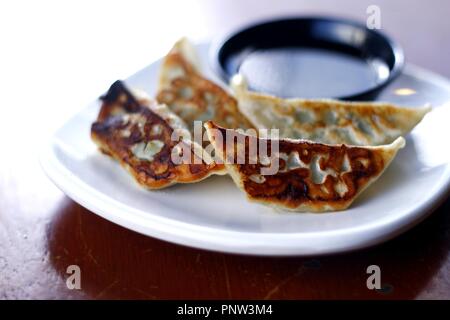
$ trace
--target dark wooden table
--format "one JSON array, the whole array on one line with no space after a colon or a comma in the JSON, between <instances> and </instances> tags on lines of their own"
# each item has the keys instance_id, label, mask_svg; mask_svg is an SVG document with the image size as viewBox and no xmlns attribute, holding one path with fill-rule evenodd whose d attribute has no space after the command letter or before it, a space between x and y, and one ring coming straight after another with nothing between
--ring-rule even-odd
<instances>
[{"instance_id":1,"label":"dark wooden table","mask_svg":"<svg viewBox=\"0 0 450 320\"><path fill-rule=\"evenodd\" d=\"M224 298L289 299L371 298L376 299L450 299L450 201L446 201L423 223L392 241L371 249L341 255L311 258L269 258L241 256L202 251L164 242L137 234L105 220L86 210L61 193L45 176L37 163L36 156L39 146L49 133L117 78L125 76L164 52L174 39L185 32L199 38L213 36L219 32L255 18L271 15L316 13L333 14L365 19L368 1L313 1L205 1L195 2L178 10L177 23L169 18L169 12L181 4L148 4L144 11L139 7L80 6L56 4L33 6L24 11L21 5L1 10L0 24L8 24L10 33L6 34L2 63L2 94L0 135L0 299L84 298L91 299L119 298L168 299ZM408 60L450 77L450 21L447 17L450 7L449 1L377 1L382 11L382 28L397 38L405 48ZM372 264L379 265L382 271L382 291L369 291L366 286L366 267ZM81 290L70 290L66 287L67 267L75 264L81 267ZM126 38L136 45L129 47Z\"/></svg>"}]
</instances>

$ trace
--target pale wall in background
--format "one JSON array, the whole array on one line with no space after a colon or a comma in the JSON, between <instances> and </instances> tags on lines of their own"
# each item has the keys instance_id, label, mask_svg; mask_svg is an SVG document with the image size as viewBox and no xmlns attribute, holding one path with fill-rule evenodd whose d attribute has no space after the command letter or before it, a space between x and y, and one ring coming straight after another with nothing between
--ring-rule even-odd
<instances>
[{"instance_id":1,"label":"pale wall in background","mask_svg":"<svg viewBox=\"0 0 450 320\"><path fill-rule=\"evenodd\" d=\"M2 89L2 110L9 112L11 116L19 115L21 104L32 104L36 106L31 118L44 116L38 111L41 104L51 105L53 112L47 116L63 120L104 91L115 79L124 78L148 64L165 53L178 37L186 35L197 41L209 39L235 27L256 20L273 16L301 14L329 14L366 20L366 7L372 3L381 7L382 29L395 37L404 47L408 61L418 64L450 77L449 55L450 51L450 21L447 16L450 11L450 1L442 0L421 1L391 0L300 1L290 0L220 0L108 1L29 1L20 0L0 3L0 85ZM47 133L55 128L51 127L41 129Z\"/></svg>"}]
</instances>

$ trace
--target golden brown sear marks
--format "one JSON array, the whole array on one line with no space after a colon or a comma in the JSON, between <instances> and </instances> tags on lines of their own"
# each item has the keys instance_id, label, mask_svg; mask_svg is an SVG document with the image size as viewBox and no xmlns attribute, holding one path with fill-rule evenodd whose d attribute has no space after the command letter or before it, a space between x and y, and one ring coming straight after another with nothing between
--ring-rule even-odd
<instances>
[{"instance_id":1,"label":"golden brown sear marks","mask_svg":"<svg viewBox=\"0 0 450 320\"><path fill-rule=\"evenodd\" d=\"M343 143L353 145L379 145L391 143L398 137L406 134L416 126L431 109L430 105L419 108L408 108L380 102L347 102L334 100L312 99L285 99L266 94L249 91L245 79L240 75L235 75L232 80L232 86L241 112L258 128L277 128L281 138L305 139L326 144L338 144Z\"/></svg>"},{"instance_id":2,"label":"golden brown sear marks","mask_svg":"<svg viewBox=\"0 0 450 320\"><path fill-rule=\"evenodd\" d=\"M253 128L253 126L246 117L239 112L236 100L222 88L211 81L202 76L200 72L187 57L188 53L184 52L186 48L193 50L187 40L183 39L178 42L165 58L163 62L160 78L160 87L157 96L157 101L168 105L170 109L186 122L192 133L194 120L203 121L212 120L222 126L229 128Z\"/></svg>"},{"instance_id":3,"label":"golden brown sear marks","mask_svg":"<svg viewBox=\"0 0 450 320\"><path fill-rule=\"evenodd\" d=\"M117 160L131 173L138 183L148 188L155 189L165 187L175 183L183 183L194 182L205 178L220 168L214 163L208 164L201 160L191 151L191 164L183 163L178 164L172 161L171 154L177 150L179 142L172 141L171 137L174 130L166 121L147 106L141 104L125 87L122 83L117 82L111 86L107 94L102 97L103 103L98 119L91 127L91 136L103 152ZM189 145L181 150L190 150L192 142L187 140L180 143Z\"/></svg>"},{"instance_id":4,"label":"golden brown sear marks","mask_svg":"<svg viewBox=\"0 0 450 320\"><path fill-rule=\"evenodd\" d=\"M209 121L205 126L211 141L218 154L225 161L229 159L237 159L237 152L245 153L245 163L225 163L227 169L237 184L247 195L249 199L261 202L269 205L281 207L297 211L317 211L340 210L347 208L360 192L381 174L404 142L402 137L393 147L361 147L342 145L329 145L300 140L278 140L278 149L272 156L272 145L269 139L258 139L257 149L259 154L259 143L266 142L268 157L273 156L278 163L278 171L271 175L261 175L261 168L267 168L270 164L259 157L255 164L250 163L250 151L251 139L257 139L234 131L238 138L232 148L227 149L225 144L217 141L224 141L228 130L220 127Z\"/></svg>"},{"instance_id":5,"label":"golden brown sear marks","mask_svg":"<svg viewBox=\"0 0 450 320\"><path fill-rule=\"evenodd\" d=\"M146 99L136 99L132 93L128 90L122 81L118 80L111 85L107 93L100 97L102 104L100 111L97 118L97 121L102 121L111 116L120 115L128 113L132 113L139 112L143 106L149 106L154 105L154 102Z\"/></svg>"}]
</instances>

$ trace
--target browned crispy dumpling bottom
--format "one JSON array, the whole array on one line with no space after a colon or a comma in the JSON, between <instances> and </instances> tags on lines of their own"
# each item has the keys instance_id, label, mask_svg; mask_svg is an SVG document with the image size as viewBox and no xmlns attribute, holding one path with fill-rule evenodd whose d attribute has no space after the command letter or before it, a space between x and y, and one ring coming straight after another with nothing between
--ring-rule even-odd
<instances>
[{"instance_id":1,"label":"browned crispy dumpling bottom","mask_svg":"<svg viewBox=\"0 0 450 320\"><path fill-rule=\"evenodd\" d=\"M168 186L174 183L182 183L195 182L203 179L215 172L219 172L223 169L215 163L207 164L196 156L192 150L190 157L190 163L173 163L171 155L179 150L191 150L192 141L187 140L180 143L189 145L184 148L180 148L179 142L170 140L174 129L167 121L146 106L141 105L121 83L115 83L103 98L103 104L99 116L99 120L92 125L91 132L92 139L97 143L102 151L117 160L131 173L138 183L148 188L160 188Z\"/></svg>"},{"instance_id":2,"label":"browned crispy dumpling bottom","mask_svg":"<svg viewBox=\"0 0 450 320\"><path fill-rule=\"evenodd\" d=\"M390 146L370 147L361 147L342 145L328 145L301 140L279 140L277 153L272 153L272 144L270 140L260 139L235 132L235 136L241 136L231 148L226 148L227 144L223 142L229 130L220 127L209 121L206 125L209 136L218 154L223 160L230 174L238 185L247 195L249 199L271 205L299 211L316 211L339 210L347 208L358 195L363 190L381 174L388 165L399 148L403 146L405 140L401 138ZM275 174L263 175L261 169L266 168L271 164L259 157L259 142L256 146L258 160L252 163L250 158L252 154L250 148L252 138L260 142L267 141L267 156L274 156L278 164L278 170ZM245 160L240 163L235 163L239 154L245 154Z\"/></svg>"},{"instance_id":3,"label":"browned crispy dumpling bottom","mask_svg":"<svg viewBox=\"0 0 450 320\"><path fill-rule=\"evenodd\" d=\"M236 99L219 86L204 77L189 58L188 56L195 56L195 52L185 52L194 50L186 39L181 39L167 55L164 60L161 70L160 79L160 83L157 96L157 101L166 105L181 118L185 121L192 133L193 130L193 124L195 120L202 121L212 120L222 126L229 128L241 128L245 129L254 127L252 123L243 115L239 112Z\"/></svg>"}]
</instances>

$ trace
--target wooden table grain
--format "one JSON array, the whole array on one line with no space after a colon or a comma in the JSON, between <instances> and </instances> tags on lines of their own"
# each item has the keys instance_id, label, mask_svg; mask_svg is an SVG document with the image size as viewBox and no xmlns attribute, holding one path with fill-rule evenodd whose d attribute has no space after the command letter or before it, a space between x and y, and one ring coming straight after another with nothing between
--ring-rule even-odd
<instances>
[{"instance_id":1,"label":"wooden table grain","mask_svg":"<svg viewBox=\"0 0 450 320\"><path fill-rule=\"evenodd\" d=\"M94 6L83 2L67 7L57 2L47 2L37 9L30 3L0 10L0 23L9 24L5 34L6 48L1 64L3 74L0 84L2 89L0 135L0 299L229 299L401 299L450 299L450 200L441 204L432 215L418 226L393 240L370 249L339 255L311 258L275 258L253 257L209 252L172 244L144 236L118 226L95 215L69 199L48 180L37 163L36 154L48 135L70 115L80 109L111 82L132 72L163 53L174 39L186 32L195 38L207 38L251 20L274 15L322 13L365 19L368 1L344 1L338 5L331 1L211 1L148 3ZM450 23L446 16L450 8L448 1L374 1L381 7L383 28L398 39L405 49L408 60L450 77ZM366 288L366 268L373 263L381 267L383 290L373 291ZM78 265L81 270L81 290L69 290L66 285L69 265ZM174 9L177 20L174 24L170 17ZM131 39L135 45L131 47L125 39ZM23 17L16 22L15 15Z\"/></svg>"}]
</instances>

